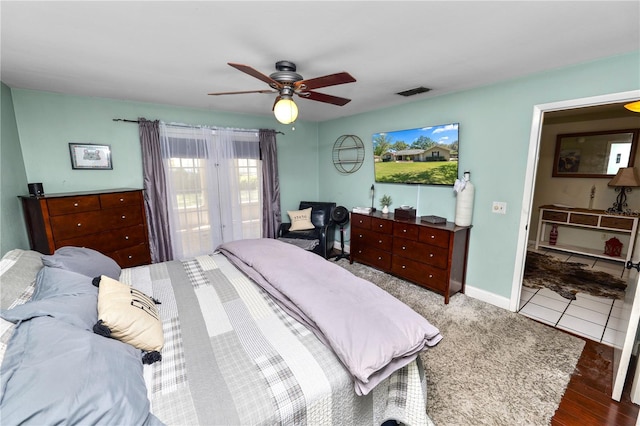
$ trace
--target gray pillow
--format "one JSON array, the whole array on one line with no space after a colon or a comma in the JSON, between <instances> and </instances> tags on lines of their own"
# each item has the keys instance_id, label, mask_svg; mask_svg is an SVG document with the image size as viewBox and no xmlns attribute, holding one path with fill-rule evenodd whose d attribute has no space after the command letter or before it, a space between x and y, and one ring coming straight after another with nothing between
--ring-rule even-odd
<instances>
[{"instance_id":1,"label":"gray pillow","mask_svg":"<svg viewBox=\"0 0 640 426\"><path fill-rule=\"evenodd\" d=\"M92 424L137 425L162 424L149 412L150 405L144 380L139 350L116 340L106 338L46 316L19 323L11 340L0 371L0 390L3 395L0 405L3 424Z\"/></svg>"},{"instance_id":2,"label":"gray pillow","mask_svg":"<svg viewBox=\"0 0 640 426\"><path fill-rule=\"evenodd\" d=\"M92 283L92 279L84 275L66 270L44 266L36 276L36 286L32 300L8 310L0 310L0 317L14 323L31 319L36 317L49 316L70 324L90 331L97 320L97 300L98 290Z\"/></svg>"},{"instance_id":3,"label":"gray pillow","mask_svg":"<svg viewBox=\"0 0 640 426\"><path fill-rule=\"evenodd\" d=\"M53 255L42 255L42 261L44 265L68 270L82 274L93 278L101 275L105 275L116 280L119 279L121 268L114 260L103 254L92 249L81 247L66 246L57 249Z\"/></svg>"},{"instance_id":4,"label":"gray pillow","mask_svg":"<svg viewBox=\"0 0 640 426\"><path fill-rule=\"evenodd\" d=\"M34 293L31 300L40 300L67 295L72 296L74 295L87 294L97 295L97 288L92 283L92 277L80 273L54 267L44 266L37 275Z\"/></svg>"}]
</instances>

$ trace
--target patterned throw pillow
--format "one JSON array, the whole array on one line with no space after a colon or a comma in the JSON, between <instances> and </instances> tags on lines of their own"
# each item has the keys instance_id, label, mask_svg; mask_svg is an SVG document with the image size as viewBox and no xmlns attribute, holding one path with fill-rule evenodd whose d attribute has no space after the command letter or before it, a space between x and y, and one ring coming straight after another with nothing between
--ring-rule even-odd
<instances>
[{"instance_id":1,"label":"patterned throw pillow","mask_svg":"<svg viewBox=\"0 0 640 426\"><path fill-rule=\"evenodd\" d=\"M103 275L99 279L98 302L98 322L94 327L94 332L122 341L144 351L160 351L164 344L164 340L161 319L154 300L140 291L130 286Z\"/></svg>"},{"instance_id":2,"label":"patterned throw pillow","mask_svg":"<svg viewBox=\"0 0 640 426\"><path fill-rule=\"evenodd\" d=\"M290 231L297 231L314 229L315 228L311 220L311 216L312 208L311 207L302 210L292 211L287 211L290 218L291 224Z\"/></svg>"}]
</instances>

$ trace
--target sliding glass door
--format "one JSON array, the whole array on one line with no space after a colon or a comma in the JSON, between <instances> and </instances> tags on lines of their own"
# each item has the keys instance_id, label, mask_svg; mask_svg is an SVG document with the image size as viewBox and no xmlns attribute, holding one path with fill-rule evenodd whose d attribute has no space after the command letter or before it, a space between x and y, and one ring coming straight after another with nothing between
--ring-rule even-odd
<instances>
[{"instance_id":1,"label":"sliding glass door","mask_svg":"<svg viewBox=\"0 0 640 426\"><path fill-rule=\"evenodd\" d=\"M261 163L259 159L259 144L257 132L252 132L210 128L161 125L160 134L167 181L173 251L175 257L179 259L212 253L219 244L232 240L261 237Z\"/></svg>"}]
</instances>

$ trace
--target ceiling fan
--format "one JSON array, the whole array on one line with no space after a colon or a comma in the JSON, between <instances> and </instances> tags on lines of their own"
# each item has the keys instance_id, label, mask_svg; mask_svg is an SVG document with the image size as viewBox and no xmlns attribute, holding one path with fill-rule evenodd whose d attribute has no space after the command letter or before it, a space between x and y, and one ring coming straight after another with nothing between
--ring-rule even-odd
<instances>
[{"instance_id":1,"label":"ceiling fan","mask_svg":"<svg viewBox=\"0 0 640 426\"><path fill-rule=\"evenodd\" d=\"M297 117L298 111L297 106L292 98L294 94L302 98L341 106L345 105L352 100L349 99L313 91L315 89L353 82L357 81L348 72L342 72L305 80L300 74L296 73L296 65L289 61L278 61L275 65L277 71L268 76L247 65L232 63L227 64L268 84L272 90L259 90L209 93L209 95L226 95L256 93L278 93L273 108L277 120L284 124L292 123Z\"/></svg>"}]
</instances>

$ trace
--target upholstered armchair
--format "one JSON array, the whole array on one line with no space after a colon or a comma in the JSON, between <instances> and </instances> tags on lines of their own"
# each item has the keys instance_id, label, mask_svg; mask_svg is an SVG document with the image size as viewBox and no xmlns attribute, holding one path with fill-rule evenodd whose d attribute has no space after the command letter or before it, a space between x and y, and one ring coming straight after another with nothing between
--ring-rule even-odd
<instances>
[{"instance_id":1,"label":"upholstered armchair","mask_svg":"<svg viewBox=\"0 0 640 426\"><path fill-rule=\"evenodd\" d=\"M299 205L299 211L303 211L311 207L311 212L310 221L313 227L312 229L292 230L292 223L281 223L278 233L278 238L286 242L294 244L311 251L327 259L333 247L335 238L335 225L331 219L331 213L336 206L336 202L319 202L301 201Z\"/></svg>"}]
</instances>

